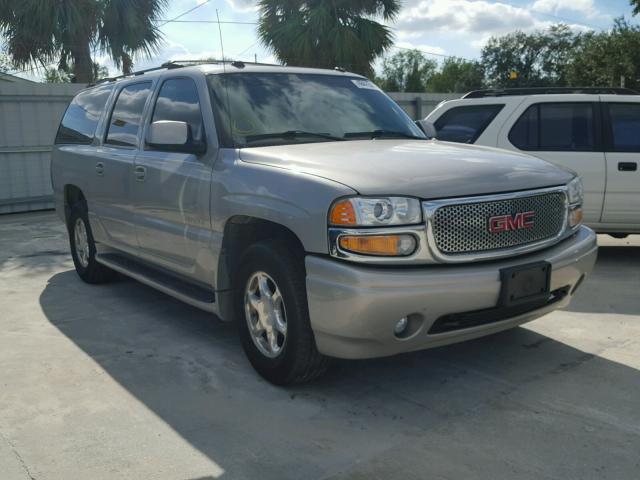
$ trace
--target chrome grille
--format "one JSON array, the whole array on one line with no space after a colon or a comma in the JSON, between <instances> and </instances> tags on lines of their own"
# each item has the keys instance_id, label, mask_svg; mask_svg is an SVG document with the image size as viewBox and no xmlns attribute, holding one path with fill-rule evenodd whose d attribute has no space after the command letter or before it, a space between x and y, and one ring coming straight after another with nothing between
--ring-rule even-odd
<instances>
[{"instance_id":1,"label":"chrome grille","mask_svg":"<svg viewBox=\"0 0 640 480\"><path fill-rule=\"evenodd\" d=\"M433 236L437 249L444 255L467 254L512 248L552 239L560 235L566 223L566 196L564 192L555 191L536 195L515 197L492 201L467 202L442 206L436 209L432 217L432 228ZM496 216L509 215L530 211L535 212L533 227L493 233L489 232L489 219Z\"/></svg>"}]
</instances>

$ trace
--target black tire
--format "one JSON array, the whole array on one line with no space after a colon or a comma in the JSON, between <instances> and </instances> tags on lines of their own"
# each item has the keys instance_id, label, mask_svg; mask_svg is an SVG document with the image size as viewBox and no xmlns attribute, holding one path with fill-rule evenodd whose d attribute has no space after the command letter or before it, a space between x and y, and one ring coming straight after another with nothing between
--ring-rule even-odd
<instances>
[{"instance_id":1,"label":"black tire","mask_svg":"<svg viewBox=\"0 0 640 480\"><path fill-rule=\"evenodd\" d=\"M305 281L304 254L300 252L296 254L297 249L280 240L267 240L251 246L242 257L235 283L235 294L236 321L244 350L250 362L257 372L271 383L278 385L287 385L306 382L317 378L327 370L331 360L317 351L315 340L310 324ZM262 353L253 340L245 313L244 297L248 282L256 272L264 272L275 282L281 293L286 312L286 339L278 356L271 358Z\"/></svg>"},{"instance_id":2,"label":"black tire","mask_svg":"<svg viewBox=\"0 0 640 480\"><path fill-rule=\"evenodd\" d=\"M116 272L103 265L99 264L95 259L96 253L96 248L87 213L86 205L83 203L76 203L71 209L69 217L68 228L71 252L72 257L76 271L80 278L85 282L91 284L98 284L112 281L117 276ZM79 221L82 221L85 227L88 244L88 256L85 262L80 259L76 245L76 230Z\"/></svg>"}]
</instances>

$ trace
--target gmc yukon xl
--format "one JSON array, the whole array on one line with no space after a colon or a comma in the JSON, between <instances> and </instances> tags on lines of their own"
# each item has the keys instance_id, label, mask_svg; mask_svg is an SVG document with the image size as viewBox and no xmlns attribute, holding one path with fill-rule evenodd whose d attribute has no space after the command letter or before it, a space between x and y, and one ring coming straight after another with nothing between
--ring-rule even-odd
<instances>
[{"instance_id":1,"label":"gmc yukon xl","mask_svg":"<svg viewBox=\"0 0 640 480\"><path fill-rule=\"evenodd\" d=\"M165 69L105 81L80 92L69 106L60 125L52 155L52 179L58 214L68 227L72 257L79 277L87 283L103 283L121 273L238 325L241 342L253 367L270 382L283 385L313 379L325 371L332 357L351 359L385 356L453 343L511 328L567 305L596 260L596 235L582 224L582 184L575 174L528 155L432 140L388 97L367 79L348 72L232 63L189 66L167 65Z\"/></svg>"}]
</instances>

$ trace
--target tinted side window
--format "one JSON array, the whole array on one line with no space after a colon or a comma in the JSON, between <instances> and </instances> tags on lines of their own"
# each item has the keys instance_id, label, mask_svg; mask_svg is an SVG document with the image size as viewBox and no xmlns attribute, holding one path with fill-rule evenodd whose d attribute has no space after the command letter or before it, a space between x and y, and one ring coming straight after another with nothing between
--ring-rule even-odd
<instances>
[{"instance_id":1,"label":"tinted side window","mask_svg":"<svg viewBox=\"0 0 640 480\"><path fill-rule=\"evenodd\" d=\"M608 151L629 152L640 152L640 104L630 103L609 103L608 108L611 125L611 147Z\"/></svg>"},{"instance_id":2,"label":"tinted side window","mask_svg":"<svg viewBox=\"0 0 640 480\"><path fill-rule=\"evenodd\" d=\"M138 132L140 127L141 119L145 103L151 91L151 82L145 82L126 86L121 91L116 102L111 115L109 127L105 143L110 144L124 146L136 146Z\"/></svg>"},{"instance_id":3,"label":"tinted side window","mask_svg":"<svg viewBox=\"0 0 640 480\"><path fill-rule=\"evenodd\" d=\"M511 143L521 150L569 151L593 151L595 146L594 129L594 112L592 103L545 103L530 106L512 127L509 137Z\"/></svg>"},{"instance_id":4,"label":"tinted side window","mask_svg":"<svg viewBox=\"0 0 640 480\"><path fill-rule=\"evenodd\" d=\"M65 113L57 133L55 141L56 144L91 144L94 138L95 133L99 120L113 87L112 85L107 85L79 93L73 100L67 109Z\"/></svg>"},{"instance_id":5,"label":"tinted side window","mask_svg":"<svg viewBox=\"0 0 640 480\"><path fill-rule=\"evenodd\" d=\"M165 120L186 122L190 127L194 141L203 141L203 123L196 83L192 79L186 78L179 78L177 79L168 79L162 85L157 99L152 118L152 122Z\"/></svg>"},{"instance_id":6,"label":"tinted side window","mask_svg":"<svg viewBox=\"0 0 640 480\"><path fill-rule=\"evenodd\" d=\"M470 106L454 107L446 112L436 121L434 125L437 131L437 138L440 140L464 143L474 143L503 107L505 105L476 105Z\"/></svg>"}]
</instances>

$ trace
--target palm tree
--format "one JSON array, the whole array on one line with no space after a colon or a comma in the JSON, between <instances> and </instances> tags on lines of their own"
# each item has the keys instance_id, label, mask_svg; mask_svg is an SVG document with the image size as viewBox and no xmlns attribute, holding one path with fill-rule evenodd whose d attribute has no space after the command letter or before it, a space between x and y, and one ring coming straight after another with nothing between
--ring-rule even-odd
<instances>
[{"instance_id":1,"label":"palm tree","mask_svg":"<svg viewBox=\"0 0 640 480\"><path fill-rule=\"evenodd\" d=\"M279 61L285 64L324 68L340 67L366 75L372 74L372 61L393 45L393 37L388 27L374 20L381 17L385 20L394 20L400 9L400 0L259 0L260 17L258 33L263 44L274 52Z\"/></svg>"},{"instance_id":2,"label":"palm tree","mask_svg":"<svg viewBox=\"0 0 640 480\"><path fill-rule=\"evenodd\" d=\"M5 36L7 53L11 56L14 64L19 68L35 64L43 65L57 62L60 70L67 70L72 64L76 82L88 83L94 79L92 51L105 52L124 73L129 73L133 64L132 58L140 53L149 56L159 48L162 38L156 23L167 5L167 0L0 0L0 31Z\"/></svg>"}]
</instances>

